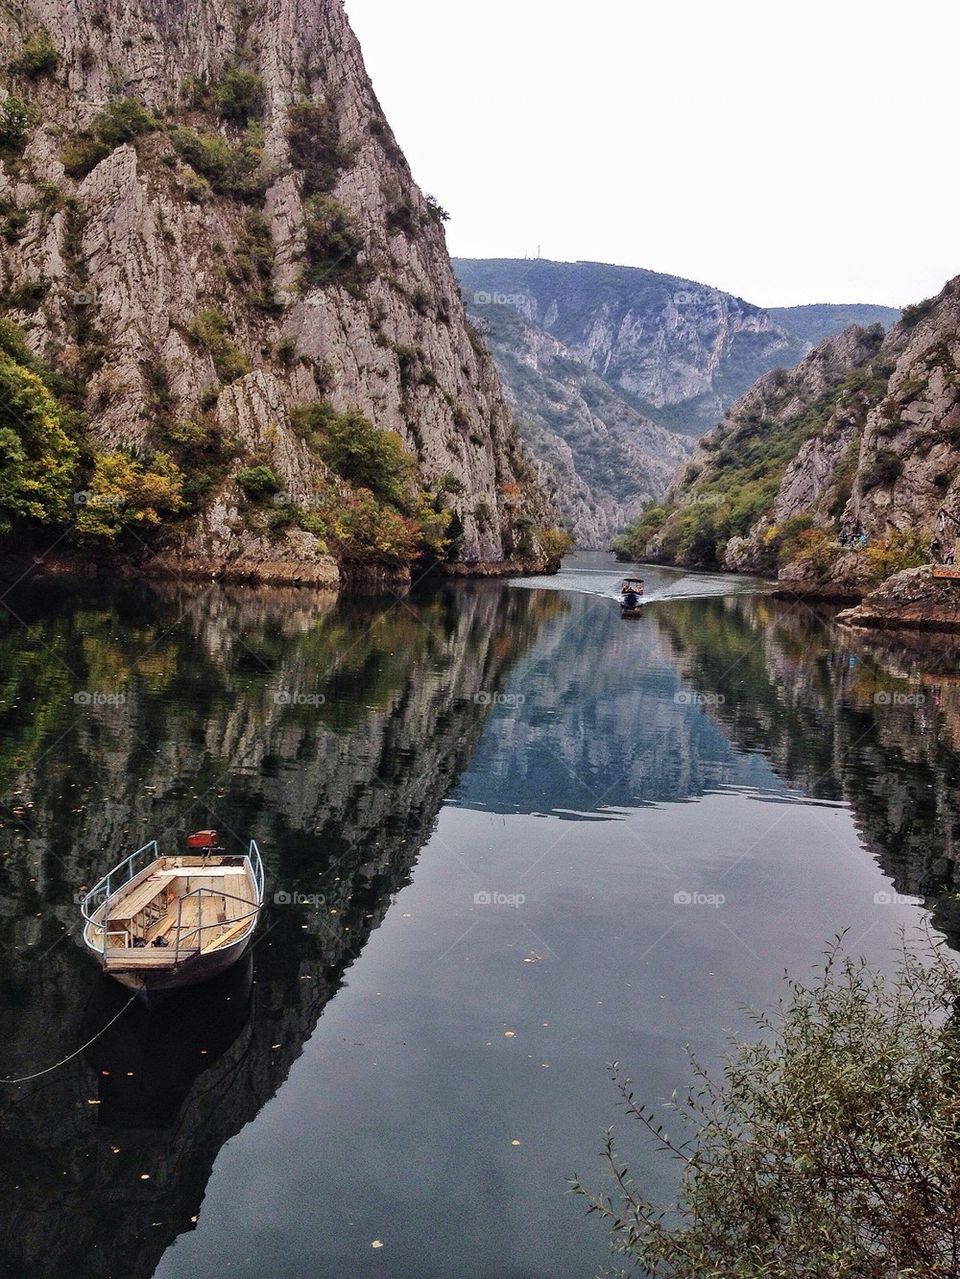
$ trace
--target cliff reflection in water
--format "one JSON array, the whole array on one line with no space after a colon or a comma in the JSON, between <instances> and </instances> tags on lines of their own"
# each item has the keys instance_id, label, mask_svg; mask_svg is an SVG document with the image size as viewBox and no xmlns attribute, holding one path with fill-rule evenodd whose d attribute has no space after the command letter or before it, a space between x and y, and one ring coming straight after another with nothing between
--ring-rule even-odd
<instances>
[{"instance_id":1,"label":"cliff reflection in water","mask_svg":"<svg viewBox=\"0 0 960 1279\"><path fill-rule=\"evenodd\" d=\"M751 598L664 610L658 618L682 677L695 687L721 693L721 704L710 712L742 751L763 751L782 780L808 798L845 801L851 807L864 845L892 880L896 893L922 898L933 913L933 923L960 949L960 643L953 637L912 632L864 632L835 626L829 610L817 617L806 605Z\"/></svg>"},{"instance_id":2,"label":"cliff reflection in water","mask_svg":"<svg viewBox=\"0 0 960 1279\"><path fill-rule=\"evenodd\" d=\"M651 606L640 622L623 623L615 613L578 598L572 605L574 621L546 629L535 651L522 661L514 678L531 703L521 721L495 720L485 735L474 764L471 804L504 812L544 812L568 820L617 820L621 810L698 798L716 789L735 787L826 802L850 804L865 846L893 881L896 893L924 898L938 928L960 949L960 643L943 636L857 632L836 626L833 610L783 603L763 594L672 601Z\"/></svg>"},{"instance_id":3,"label":"cliff reflection in water","mask_svg":"<svg viewBox=\"0 0 960 1279\"><path fill-rule=\"evenodd\" d=\"M186 589L119 593L101 608L57 589L11 599L23 626L6 616L0 631L0 796L4 804L0 849L0 1075L19 1076L58 1061L107 1024L127 1000L77 945L76 891L148 837L174 847L190 827L218 826L231 842L257 837L267 860L270 901L250 963L156 1011L133 1006L77 1060L30 1085L0 1093L0 1166L6 1190L0 1221L0 1272L62 1276L150 1276L171 1241L195 1222L213 1163L224 1143L254 1117L283 1081L348 967L405 883L444 798L469 760L489 713L488 702L543 622L566 609L562 598L481 586L390 606L339 602L309 593Z\"/></svg>"},{"instance_id":4,"label":"cliff reflection in water","mask_svg":"<svg viewBox=\"0 0 960 1279\"><path fill-rule=\"evenodd\" d=\"M490 811L548 814L560 821L602 822L612 841L624 811L689 803L715 791L745 790L751 801L849 803L867 847L903 894L923 895L952 942L960 945L956 866L960 717L957 651L938 640L856 635L838 630L830 617L761 597L670 600L624 625L612 600L484 583L458 586L388 607L282 592L175 589L117 594L100 607L62 590L24 593L10 601L24 623L0 620L0 1075L23 1075L72 1053L122 1009L126 994L99 977L78 943L76 893L128 849L153 836L174 847L190 828L218 825L231 842L257 837L268 861L270 902L251 962L155 1013L133 1006L77 1060L32 1084L0 1093L0 1168L7 1191L0 1210L0 1273L148 1279L173 1240L195 1224L217 1154L279 1089L349 967L403 888L444 802ZM666 818L680 845L699 832L690 807ZM588 881L599 839L584 825L577 871ZM470 971L481 1001L496 1002L480 967ZM522 706L489 712L499 693L520 693Z\"/></svg>"}]
</instances>

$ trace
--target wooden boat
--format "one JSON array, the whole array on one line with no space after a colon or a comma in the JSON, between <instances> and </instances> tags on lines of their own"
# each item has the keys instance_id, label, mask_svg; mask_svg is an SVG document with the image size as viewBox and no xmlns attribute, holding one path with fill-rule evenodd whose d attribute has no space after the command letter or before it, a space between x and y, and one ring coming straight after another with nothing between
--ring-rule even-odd
<instances>
[{"instance_id":1,"label":"wooden boat","mask_svg":"<svg viewBox=\"0 0 960 1279\"><path fill-rule=\"evenodd\" d=\"M642 607L640 602L645 594L645 584L642 578L626 578L620 588L620 599L621 615L626 618L637 618L642 616Z\"/></svg>"},{"instance_id":2,"label":"wooden boat","mask_svg":"<svg viewBox=\"0 0 960 1279\"><path fill-rule=\"evenodd\" d=\"M189 837L186 856L162 857L154 840L121 862L82 898L84 944L97 956L104 971L132 990L148 992L168 991L203 983L234 965L247 950L256 929L264 897L264 870L258 847L252 840L246 855L228 855L220 845L216 831L205 831Z\"/></svg>"}]
</instances>

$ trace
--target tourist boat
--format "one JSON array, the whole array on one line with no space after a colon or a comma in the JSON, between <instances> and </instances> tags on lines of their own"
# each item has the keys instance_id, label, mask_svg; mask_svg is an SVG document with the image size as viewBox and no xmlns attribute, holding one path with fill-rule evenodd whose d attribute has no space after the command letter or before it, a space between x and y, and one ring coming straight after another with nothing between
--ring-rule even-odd
<instances>
[{"instance_id":1,"label":"tourist boat","mask_svg":"<svg viewBox=\"0 0 960 1279\"><path fill-rule=\"evenodd\" d=\"M641 601L645 592L645 585L643 579L635 578L626 578L620 586L620 603L622 617L638 617L642 615Z\"/></svg>"},{"instance_id":2,"label":"tourist boat","mask_svg":"<svg viewBox=\"0 0 960 1279\"><path fill-rule=\"evenodd\" d=\"M228 855L220 845L217 831L203 831L189 837L185 856L163 857L155 840L130 855L81 898L84 943L99 959L103 970L130 989L147 993L173 990L203 983L234 965L249 948L264 901L264 869L257 843L251 841L246 855Z\"/></svg>"}]
</instances>

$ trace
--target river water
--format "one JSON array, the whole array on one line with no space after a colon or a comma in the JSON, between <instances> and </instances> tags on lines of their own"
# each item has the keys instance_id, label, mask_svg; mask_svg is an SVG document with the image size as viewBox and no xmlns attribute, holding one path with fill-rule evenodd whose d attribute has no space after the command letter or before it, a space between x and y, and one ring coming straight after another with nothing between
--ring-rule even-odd
<instances>
[{"instance_id":1,"label":"river water","mask_svg":"<svg viewBox=\"0 0 960 1279\"><path fill-rule=\"evenodd\" d=\"M620 1114L605 1066L619 1060L654 1107L688 1082L687 1045L708 1065L718 1062L726 1035L747 1029L746 1005L766 1006L781 993L784 969L805 976L840 929L855 952L889 964L902 930L930 926L960 940L954 881L960 718L957 650L941 641L856 635L836 628L832 612L774 600L763 582L648 569L644 616L623 622L614 597L623 568L604 555L575 557L557 578L435 586L406 600L333 600L312 593L169 585L105 592L23 583L3 598L0 640L0 1076L19 1077L61 1060L101 1031L126 1001L78 945L77 891L151 837L174 849L191 829L217 826L232 847L256 836L268 866L268 905L251 958L221 981L148 1010L136 1004L72 1062L28 1085L0 1087L0 1273L106 1279L213 1279L220 1275L277 1279L589 1276L607 1260L607 1239L566 1188L572 1174L602 1188L601 1132L612 1122L644 1188L668 1196L672 1169L656 1163Z\"/></svg>"}]
</instances>

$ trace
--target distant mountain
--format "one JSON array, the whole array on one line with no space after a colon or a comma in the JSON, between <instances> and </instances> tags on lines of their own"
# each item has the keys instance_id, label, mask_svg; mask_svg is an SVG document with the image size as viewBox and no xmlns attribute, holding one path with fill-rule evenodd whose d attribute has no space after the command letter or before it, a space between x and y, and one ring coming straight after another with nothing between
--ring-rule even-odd
<instances>
[{"instance_id":1,"label":"distant mountain","mask_svg":"<svg viewBox=\"0 0 960 1279\"><path fill-rule=\"evenodd\" d=\"M773 321L767 312L720 290L677 277L640 269L587 262L559 263L543 260L457 260L453 262L469 304L475 312L497 301L517 311L528 321L562 343L570 355L601 377L642 416L674 430L697 438L717 423L727 406L772 367L792 367L806 352L805 342Z\"/></svg>"},{"instance_id":2,"label":"distant mountain","mask_svg":"<svg viewBox=\"0 0 960 1279\"><path fill-rule=\"evenodd\" d=\"M802 341L810 344L811 348L836 335L855 324L867 328L880 323L886 330L900 319L901 311L896 308L871 304L812 304L792 307L767 308L767 312L778 325Z\"/></svg>"},{"instance_id":3,"label":"distant mountain","mask_svg":"<svg viewBox=\"0 0 960 1279\"><path fill-rule=\"evenodd\" d=\"M830 305L763 310L719 290L676 277L639 269L582 262L458 259L454 261L470 317L490 345L523 434L536 461L539 480L582 547L603 547L653 499L659 499L692 445L758 377L776 367L792 367L811 349L821 331L836 334L853 320L890 323L899 316L892 308Z\"/></svg>"},{"instance_id":4,"label":"distant mountain","mask_svg":"<svg viewBox=\"0 0 960 1279\"><path fill-rule=\"evenodd\" d=\"M603 547L651 501L661 497L680 463L687 459L694 441L660 426L639 412L622 394L578 359L560 341L526 319L510 305L474 302L470 296L467 310L496 359L510 404L537 467L539 483L582 547Z\"/></svg>"}]
</instances>

